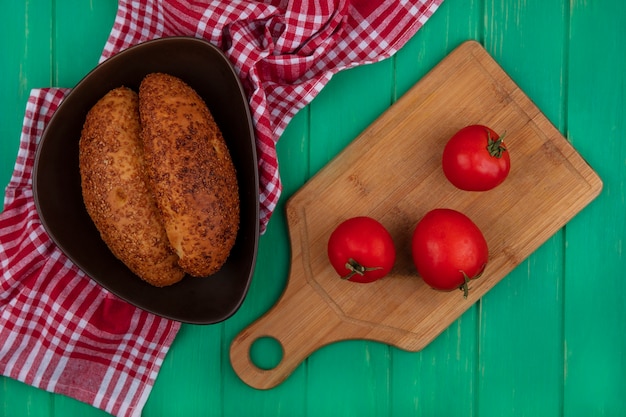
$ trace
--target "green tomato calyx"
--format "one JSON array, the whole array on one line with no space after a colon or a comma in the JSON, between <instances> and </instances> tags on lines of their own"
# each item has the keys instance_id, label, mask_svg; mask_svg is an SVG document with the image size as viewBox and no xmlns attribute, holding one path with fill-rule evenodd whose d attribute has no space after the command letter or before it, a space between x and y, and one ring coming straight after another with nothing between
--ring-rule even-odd
<instances>
[{"instance_id":1,"label":"green tomato calyx","mask_svg":"<svg viewBox=\"0 0 626 417\"><path fill-rule=\"evenodd\" d=\"M382 267L366 267L362 265L358 262L351 257L345 265L345 268L350 271L348 275L340 277L345 280L349 280L351 278L356 274L361 275L359 276L364 276L366 272L371 271L382 269Z\"/></svg>"},{"instance_id":2,"label":"green tomato calyx","mask_svg":"<svg viewBox=\"0 0 626 417\"><path fill-rule=\"evenodd\" d=\"M464 282L459 288L459 290L463 291L463 295L464 299L467 299L469 292L469 283L471 279L470 279L464 271L459 271L463 274Z\"/></svg>"},{"instance_id":3,"label":"green tomato calyx","mask_svg":"<svg viewBox=\"0 0 626 417\"><path fill-rule=\"evenodd\" d=\"M488 144L486 148L490 155L496 158L501 158L503 153L507 150L503 142L504 138L506 135L506 130L501 137L495 140L491 137L491 133L487 130Z\"/></svg>"},{"instance_id":4,"label":"green tomato calyx","mask_svg":"<svg viewBox=\"0 0 626 417\"><path fill-rule=\"evenodd\" d=\"M470 291L469 282L472 280L480 278L484 272L486 267L485 263L480 270L475 276L470 278L463 270L458 271L463 275L464 281L464 282L459 288L459 290L463 291L463 295L466 300Z\"/></svg>"}]
</instances>

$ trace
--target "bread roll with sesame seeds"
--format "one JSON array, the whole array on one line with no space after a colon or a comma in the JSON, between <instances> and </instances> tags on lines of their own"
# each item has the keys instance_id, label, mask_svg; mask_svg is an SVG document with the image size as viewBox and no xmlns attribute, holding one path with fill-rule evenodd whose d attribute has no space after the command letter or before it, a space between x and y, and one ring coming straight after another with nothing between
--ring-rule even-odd
<instances>
[{"instance_id":1,"label":"bread roll with sesame seeds","mask_svg":"<svg viewBox=\"0 0 626 417\"><path fill-rule=\"evenodd\" d=\"M203 100L192 88L179 78L161 73L154 73L144 77L139 90L140 114L145 158L148 175L165 227L170 244L179 258L178 265L190 275L202 277L214 274L224 265L235 242L239 225L239 195L235 169L228 149L221 132Z\"/></svg>"},{"instance_id":2,"label":"bread roll with sesame seeds","mask_svg":"<svg viewBox=\"0 0 626 417\"><path fill-rule=\"evenodd\" d=\"M79 163L83 199L87 210L102 238L114 255L124 263L133 273L154 286L162 287L176 283L183 278L184 272L177 264L178 257L171 249L145 174L141 141L137 94L128 88L121 87L110 91L89 110L83 127L79 143Z\"/></svg>"}]
</instances>

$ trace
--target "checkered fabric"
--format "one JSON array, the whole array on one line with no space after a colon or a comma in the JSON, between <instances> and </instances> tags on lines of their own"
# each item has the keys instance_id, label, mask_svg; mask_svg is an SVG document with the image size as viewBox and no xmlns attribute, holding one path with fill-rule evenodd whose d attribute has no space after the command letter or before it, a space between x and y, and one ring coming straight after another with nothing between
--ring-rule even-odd
<instances>
[{"instance_id":1,"label":"checkered fabric","mask_svg":"<svg viewBox=\"0 0 626 417\"><path fill-rule=\"evenodd\" d=\"M132 45L152 39L170 36L195 36L209 41L224 51L235 67L247 93L255 127L260 180L260 227L263 232L279 199L281 188L275 145L291 118L314 98L335 73L354 66L376 62L391 56L408 41L435 11L443 0L380 1L358 0L313 1L309 0L292 1L276 0L262 2L241 0L204 2L182 1L121 0L113 29L101 56L103 60Z\"/></svg>"},{"instance_id":2,"label":"checkered fabric","mask_svg":"<svg viewBox=\"0 0 626 417\"><path fill-rule=\"evenodd\" d=\"M33 90L27 104L19 150L13 175L5 194L4 209L0 218L0 373L33 386L72 397L119 416L138 416L149 394L164 358L181 324L157 317L120 300L104 290L81 271L54 245L43 229L35 208L31 183L31 175L37 143L46 125L68 90L54 88Z\"/></svg>"},{"instance_id":3,"label":"checkered fabric","mask_svg":"<svg viewBox=\"0 0 626 417\"><path fill-rule=\"evenodd\" d=\"M181 324L145 312L118 299L99 286L68 260L47 236L36 213L33 197L31 175L37 143L52 115L69 90L56 88L33 89L27 104L19 150L12 179L6 189L3 211L0 216L0 373L38 388L72 397L117 416L140 416L163 360ZM275 144L294 114L311 101L335 72L354 66L377 61L392 55L422 26L443 0L416 0L394 1L342 0L186 1L119 0L117 16L102 55L103 60L130 46L151 39L170 36L194 36L208 40L224 51L234 65L247 92L255 126L261 183L261 229L265 228L276 205L281 190Z\"/></svg>"}]
</instances>

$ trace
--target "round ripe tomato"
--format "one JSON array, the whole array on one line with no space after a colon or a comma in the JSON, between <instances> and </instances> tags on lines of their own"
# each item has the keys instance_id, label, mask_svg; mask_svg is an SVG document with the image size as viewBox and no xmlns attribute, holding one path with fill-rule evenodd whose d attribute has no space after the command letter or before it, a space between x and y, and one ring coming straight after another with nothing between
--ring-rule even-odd
<instances>
[{"instance_id":1,"label":"round ripe tomato","mask_svg":"<svg viewBox=\"0 0 626 417\"><path fill-rule=\"evenodd\" d=\"M449 291L459 288L463 290L466 298L468 291L468 282L479 277L485 269L488 259L488 248L487 243L481 231L469 217L455 210L449 209L434 209L426 214L417 224L412 239L412 256L419 275L432 288L443 291Z\"/></svg>"},{"instance_id":2,"label":"round ripe tomato","mask_svg":"<svg viewBox=\"0 0 626 417\"><path fill-rule=\"evenodd\" d=\"M386 228L376 220L369 217L361 216L348 219L341 223L331 234L328 243L328 256L331 264L341 277L354 282L365 283L376 281L389 273L395 263L396 253L392 238Z\"/></svg>"},{"instance_id":3,"label":"round ripe tomato","mask_svg":"<svg viewBox=\"0 0 626 417\"><path fill-rule=\"evenodd\" d=\"M470 125L460 130L448 140L443 152L442 165L444 174L451 183L458 188L467 191L486 191L494 188L503 182L510 172L510 156L505 144L496 132L486 126L478 125Z\"/></svg>"}]
</instances>

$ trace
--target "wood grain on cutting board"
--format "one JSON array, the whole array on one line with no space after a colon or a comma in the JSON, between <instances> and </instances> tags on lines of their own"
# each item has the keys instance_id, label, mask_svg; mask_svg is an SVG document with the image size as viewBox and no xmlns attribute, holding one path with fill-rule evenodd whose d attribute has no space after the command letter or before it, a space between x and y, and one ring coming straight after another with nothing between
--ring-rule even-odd
<instances>
[{"instance_id":1,"label":"wood grain on cutting board","mask_svg":"<svg viewBox=\"0 0 626 417\"><path fill-rule=\"evenodd\" d=\"M482 296L599 194L603 183L568 142L477 42L469 41L458 47L297 192L286 204L292 254L291 271L286 289L278 302L262 317L240 333L231 344L231 362L238 376L255 388L270 388L281 382L310 354L324 345L341 340L360 339L376 340L410 351L420 351ZM467 214L483 231L490 248L490 259L483 277L473 282L467 300L458 292L439 292L428 288L416 273L410 257L410 239L414 226L426 212L437 207L453 208ZM501 134L505 133L513 167L506 181L494 190L483 192L466 192L457 189L447 182L441 170L441 153L446 141L459 129L470 124L486 124ZM371 284L357 284L339 279L327 260L326 247L329 234L345 218L366 214L381 221L391 231L398 253L396 264L389 277ZM283 359L273 370L258 369L249 358L249 350L253 342L264 335L277 339L283 347Z\"/></svg>"}]
</instances>

